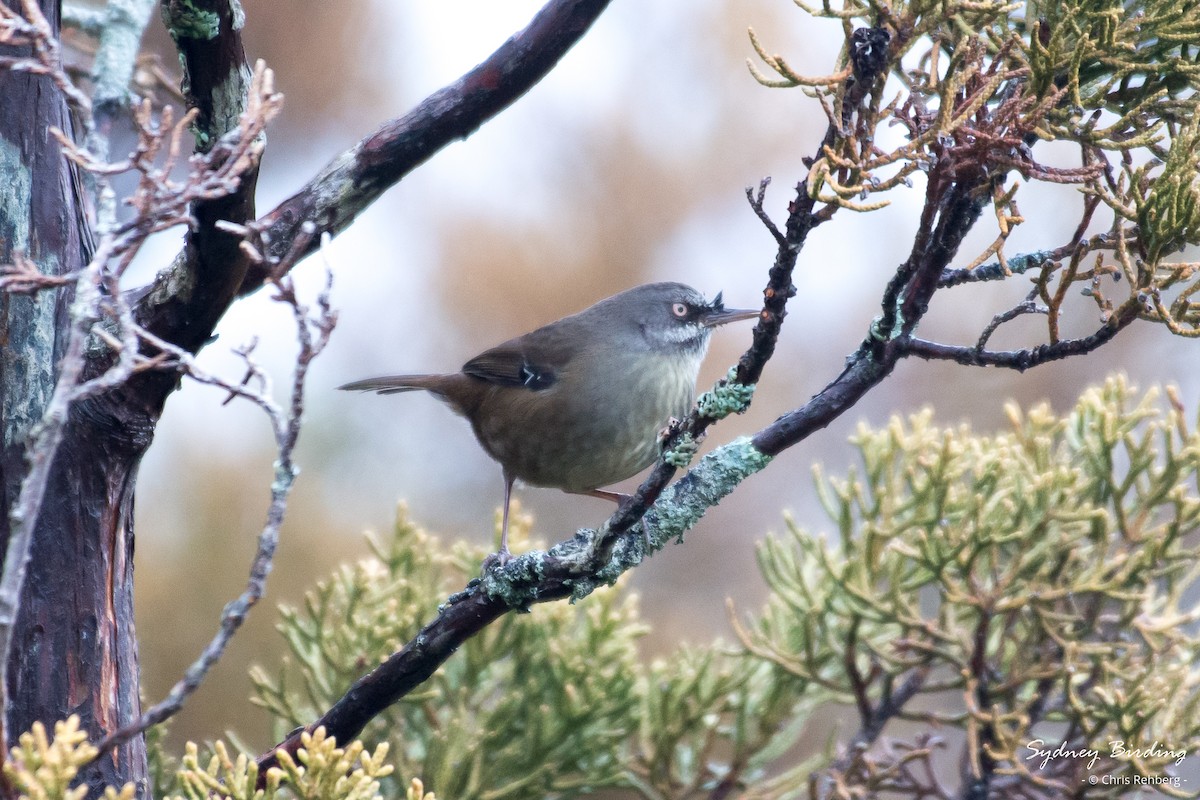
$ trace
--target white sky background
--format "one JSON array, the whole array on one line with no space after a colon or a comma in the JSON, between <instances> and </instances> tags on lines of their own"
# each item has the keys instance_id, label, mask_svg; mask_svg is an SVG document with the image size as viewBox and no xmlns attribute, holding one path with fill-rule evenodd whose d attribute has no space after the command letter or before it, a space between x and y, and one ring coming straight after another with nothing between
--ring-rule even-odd
<instances>
[{"instance_id":1,"label":"white sky background","mask_svg":"<svg viewBox=\"0 0 1200 800\"><path fill-rule=\"evenodd\" d=\"M734 74L761 112L727 148L754 148L759 126L796 125L793 150L762 151L762 161L719 192L716 201L664 235L650 266L653 278L688 281L709 294L723 289L728 305L756 305L773 257L773 243L744 203L743 188L773 174L768 206L782 225L787 200L823 128L818 106L795 90L785 94L759 87L746 72L749 41L737 60L687 34L696 20L730 7L712 0L677 3L616 2L549 78L466 141L452 144L383 197L328 248L335 275L334 302L342 317L332 343L310 375L308 423L297 458L303 471L295 491L317 496L350 531L389 528L396 500L407 499L416 521L449 537L484 541L502 496L500 470L479 450L466 424L432 399L415 395L382 398L334 392L341 382L376 374L452 370L476 352L524 330L489 328L489 320L463 320L442 302L433 281L455 266L443 262L434 219L451 213L468 229L478 214L521 223L552 215L578 198L562 194L555 171L577 159L571 133L602 128L614 112L633 107L637 142L668 160L705 146L714 123L705 77ZM817 458L842 474L853 456L844 439L863 418L882 424L891 412L911 413L931 401L945 426L970 418L984 431L1003 425L1003 400L1051 398L1060 411L1083 388L1116 367L1126 369L1143 387L1155 380L1176 380L1193 410L1200 395L1194 349L1151 325L1121 336L1137 347L1107 348L1092 356L1022 374L906 362L856 409L752 479L704 521L683 548L669 548L638 570L635 581L652 607L668 609L673 596L688 584L704 584L702 599L691 607L662 613L703 618L724 629L724 597L733 595L745 611L755 608L762 591L753 574L753 542L769 530L781 531L784 508L812 527L830 528L815 508L809 466ZM800 291L751 414L714 428L709 445L752 431L805 401L836 375L867 329L887 277L906 255L922 188L890 194L894 207L857 218L847 213L816 232L802 254L795 281ZM529 20L542 3L488 0L377 1L377 21L392 49L367 53L387 75L391 97L369 113L312 127L302 108L287 106L275 136L289 145L284 154L269 148L260 181L260 214L290 194L339 151L478 63ZM221 394L189 384L171 400L139 480L139 545L149 537L160 547L187 515L189 498L179 495L181 469L212 451L254 453L262 467L244 480L261 483L265 508L271 453L267 424L250 407L220 407ZM220 339L201 354L204 366L236 378L241 370L228 351L256 334L282 399L294 344L289 314L260 294L236 305L219 326ZM743 38L745 26L787 20L764 37L802 73L828 72L840 35L779 0L742 0L731 4ZM605 519L608 504L528 488L518 494L538 518L537 531L556 540ZM969 342L1000 304L980 317L981 290L940 295L924 332ZM1053 205L1040 206L1027 186L1020 205L1030 221L1019 230L1014 251L1056 245L1074 218L1056 219ZM749 325L719 331L701 383L721 375L749 340ZM322 279L321 258L312 258L295 270L302 292L312 297ZM163 238L141 263L165 264L178 247L178 238ZM535 309L540 324L579 309L575 307ZM970 242L978 248L992 237L988 227ZM278 87L287 94L289 75L279 73ZM544 280L562 279L548 263ZM457 334L467 323L484 334ZM286 529L279 557L287 558Z\"/></svg>"}]
</instances>

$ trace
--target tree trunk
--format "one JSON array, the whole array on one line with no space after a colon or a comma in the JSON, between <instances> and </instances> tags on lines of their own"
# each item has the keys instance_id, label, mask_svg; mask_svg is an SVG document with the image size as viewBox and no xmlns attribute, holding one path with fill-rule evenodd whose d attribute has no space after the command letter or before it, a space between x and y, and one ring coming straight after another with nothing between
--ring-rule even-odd
<instances>
[{"instance_id":1,"label":"tree trunk","mask_svg":"<svg viewBox=\"0 0 1200 800\"><path fill-rule=\"evenodd\" d=\"M94 740L129 721L138 711L138 667L132 603L133 485L136 466L153 429L112 413L119 401L111 395L74 406L53 466L41 512L37 520L9 666L8 746L37 720L49 725L74 713L79 715ZM71 135L74 129L65 100L49 77L0 70L0 216L0 263L11 263L14 251L23 250L46 274L63 274L84 266L91 256L92 242L78 170L61 156L59 144L46 132L52 125ZM67 338L72 290L65 288L29 296L0 295L0 485L0 539L6 547L11 531L10 513L26 473L25 450L31 430L41 417L52 391ZM144 744L139 739L93 765L80 777L92 787L135 781L144 796L147 775ZM56 0L39 0L44 14L57 31L60 13ZM28 56L28 48L0 48L5 55ZM154 409L145 409L144 420L157 416Z\"/></svg>"}]
</instances>

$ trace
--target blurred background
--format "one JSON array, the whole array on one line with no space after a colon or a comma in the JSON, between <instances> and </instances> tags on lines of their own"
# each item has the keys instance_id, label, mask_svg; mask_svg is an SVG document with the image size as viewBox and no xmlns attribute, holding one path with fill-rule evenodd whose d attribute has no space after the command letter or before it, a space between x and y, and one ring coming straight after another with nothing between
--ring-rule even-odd
<instances>
[{"instance_id":1,"label":"blurred background","mask_svg":"<svg viewBox=\"0 0 1200 800\"><path fill-rule=\"evenodd\" d=\"M381 373L453 370L478 351L640 282L679 279L739 307L758 304L774 254L773 241L747 206L743 189L773 175L766 206L779 222L826 124L818 104L799 91L764 89L747 73L748 27L803 75L831 72L842 38L838 24L813 20L785 0L696 0L673 4L615 3L545 82L466 141L452 145L389 192L328 248L340 321L329 347L310 373L305 428L296 458L301 467L267 596L208 683L173 725L173 740L216 738L230 728L257 751L271 745L265 714L249 705L248 664L274 665L282 648L273 626L278 602L299 603L306 588L343 562L364 556L363 532L389 530L400 500L418 523L447 540L490 541L503 490L499 468L478 448L466 423L426 395L362 396L334 391L340 383ZM1175 381L1193 412L1200 392L1194 350L1159 327L1138 325L1092 355L1020 373L908 362L853 410L749 480L688 535L686 546L667 548L631 576L654 633L644 641L647 657L669 653L679 642L730 638L725 598L743 614L755 612L766 594L755 564L755 541L784 527L785 512L811 530L829 529L811 488L814 462L840 475L855 461L847 438L861 421L878 425L931 404L944 426L967 421L982 433L1003 428L1005 400L1067 408L1083 388L1120 369L1141 386ZM541 7L532 0L245 1L247 54L271 65L287 104L272 129L259 185L260 215L294 192L333 156L486 57ZM159 700L213 634L222 606L241 591L267 504L274 449L267 420L247 404L221 405L221 393L187 383L171 401L141 470L137 503L138 622L147 700ZM755 431L808 399L835 377L877 313L883 285L908 252L924 187L893 192L889 209L861 216L845 212L815 232L802 254L783 338L747 414L716 426L706 447ZM235 380L242 372L230 349L258 335L260 356L284 391L295 347L291 316L261 292L233 308L201 362ZM1004 286L955 289L938 296L921 334L958 343L972 342L989 319L1023 297L1030 285L1018 277ZM1010 240L1010 253L1059 246L1076 226L1077 196L1073 189L1025 186L1017 197L1027 221ZM553 542L605 519L612 506L601 501L527 487L517 493L540 538ZM749 342L750 323L719 330L700 380L703 388L725 372ZM138 264L145 281L180 247L179 231L157 239ZM1038 341L1040 318L1003 327L992 344L1013 348ZM324 277L319 256L296 269L300 287L312 298ZM959 260L964 265L996 235L987 214ZM146 45L176 63L160 23L154 21ZM1073 334L1095 327L1095 307L1081 297ZM1041 145L1037 156L1070 164L1072 154Z\"/></svg>"}]
</instances>

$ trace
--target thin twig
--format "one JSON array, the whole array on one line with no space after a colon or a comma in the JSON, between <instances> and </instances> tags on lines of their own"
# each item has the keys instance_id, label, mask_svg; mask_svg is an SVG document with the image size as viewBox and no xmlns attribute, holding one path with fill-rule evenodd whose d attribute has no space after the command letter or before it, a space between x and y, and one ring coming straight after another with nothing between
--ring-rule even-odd
<instances>
[{"instance_id":1,"label":"thin twig","mask_svg":"<svg viewBox=\"0 0 1200 800\"><path fill-rule=\"evenodd\" d=\"M277 455L266 522L259 535L246 586L240 595L224 607L217 633L163 699L146 710L137 718L111 733L97 744L97 758L178 713L192 694L197 690L264 593L297 471L293 459L304 411L304 392L309 367L326 345L336 323L336 314L329 305L333 271L327 268L325 287L317 298L317 314L310 317L310 309L298 300L291 279L285 277L277 283L278 295L274 298L292 308L299 350L295 363L288 406L285 412L271 397L269 378L254 360L251 347L237 351L246 363L248 376L261 380L262 390L249 389L246 381L234 383L200 369L190 353L145 331L138 332L146 342L173 358L175 366L197 382L218 387L235 396L250 400L268 416L276 442Z\"/></svg>"},{"instance_id":2,"label":"thin twig","mask_svg":"<svg viewBox=\"0 0 1200 800\"><path fill-rule=\"evenodd\" d=\"M1006 351L989 351L970 346L949 345L912 337L905 338L895 344L905 356L914 356L929 360L947 360L970 366L994 366L1023 371L1048 362L1091 352L1109 341L1137 318L1137 302L1127 302L1102 326L1088 336L1071 339L1063 339L1056 342L1023 349Z\"/></svg>"},{"instance_id":3,"label":"thin twig","mask_svg":"<svg viewBox=\"0 0 1200 800\"><path fill-rule=\"evenodd\" d=\"M754 187L746 187L745 194L752 209L779 246L784 246L786 242L784 234L777 226L764 209L764 203L766 190L772 180L769 176L762 178L755 192Z\"/></svg>"},{"instance_id":4,"label":"thin twig","mask_svg":"<svg viewBox=\"0 0 1200 800\"><path fill-rule=\"evenodd\" d=\"M1001 325L1023 315L1032 314L1049 314L1049 309L1036 303L1034 299L1038 292L1036 286L1030 293L1025 300L1008 310L995 315L982 331L975 345L976 350L984 350L989 339Z\"/></svg>"}]
</instances>

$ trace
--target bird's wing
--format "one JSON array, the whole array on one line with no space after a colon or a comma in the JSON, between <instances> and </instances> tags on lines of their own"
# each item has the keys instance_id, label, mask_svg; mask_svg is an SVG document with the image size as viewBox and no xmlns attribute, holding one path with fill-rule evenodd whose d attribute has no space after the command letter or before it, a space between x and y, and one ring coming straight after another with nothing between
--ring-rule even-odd
<instances>
[{"instance_id":1,"label":"bird's wing","mask_svg":"<svg viewBox=\"0 0 1200 800\"><path fill-rule=\"evenodd\" d=\"M553 328L543 328L501 344L476 356L463 365L462 372L493 384L510 387L522 387L535 391L546 389L555 383L562 370L574 355L577 348L577 338L566 335L567 331Z\"/></svg>"}]
</instances>

